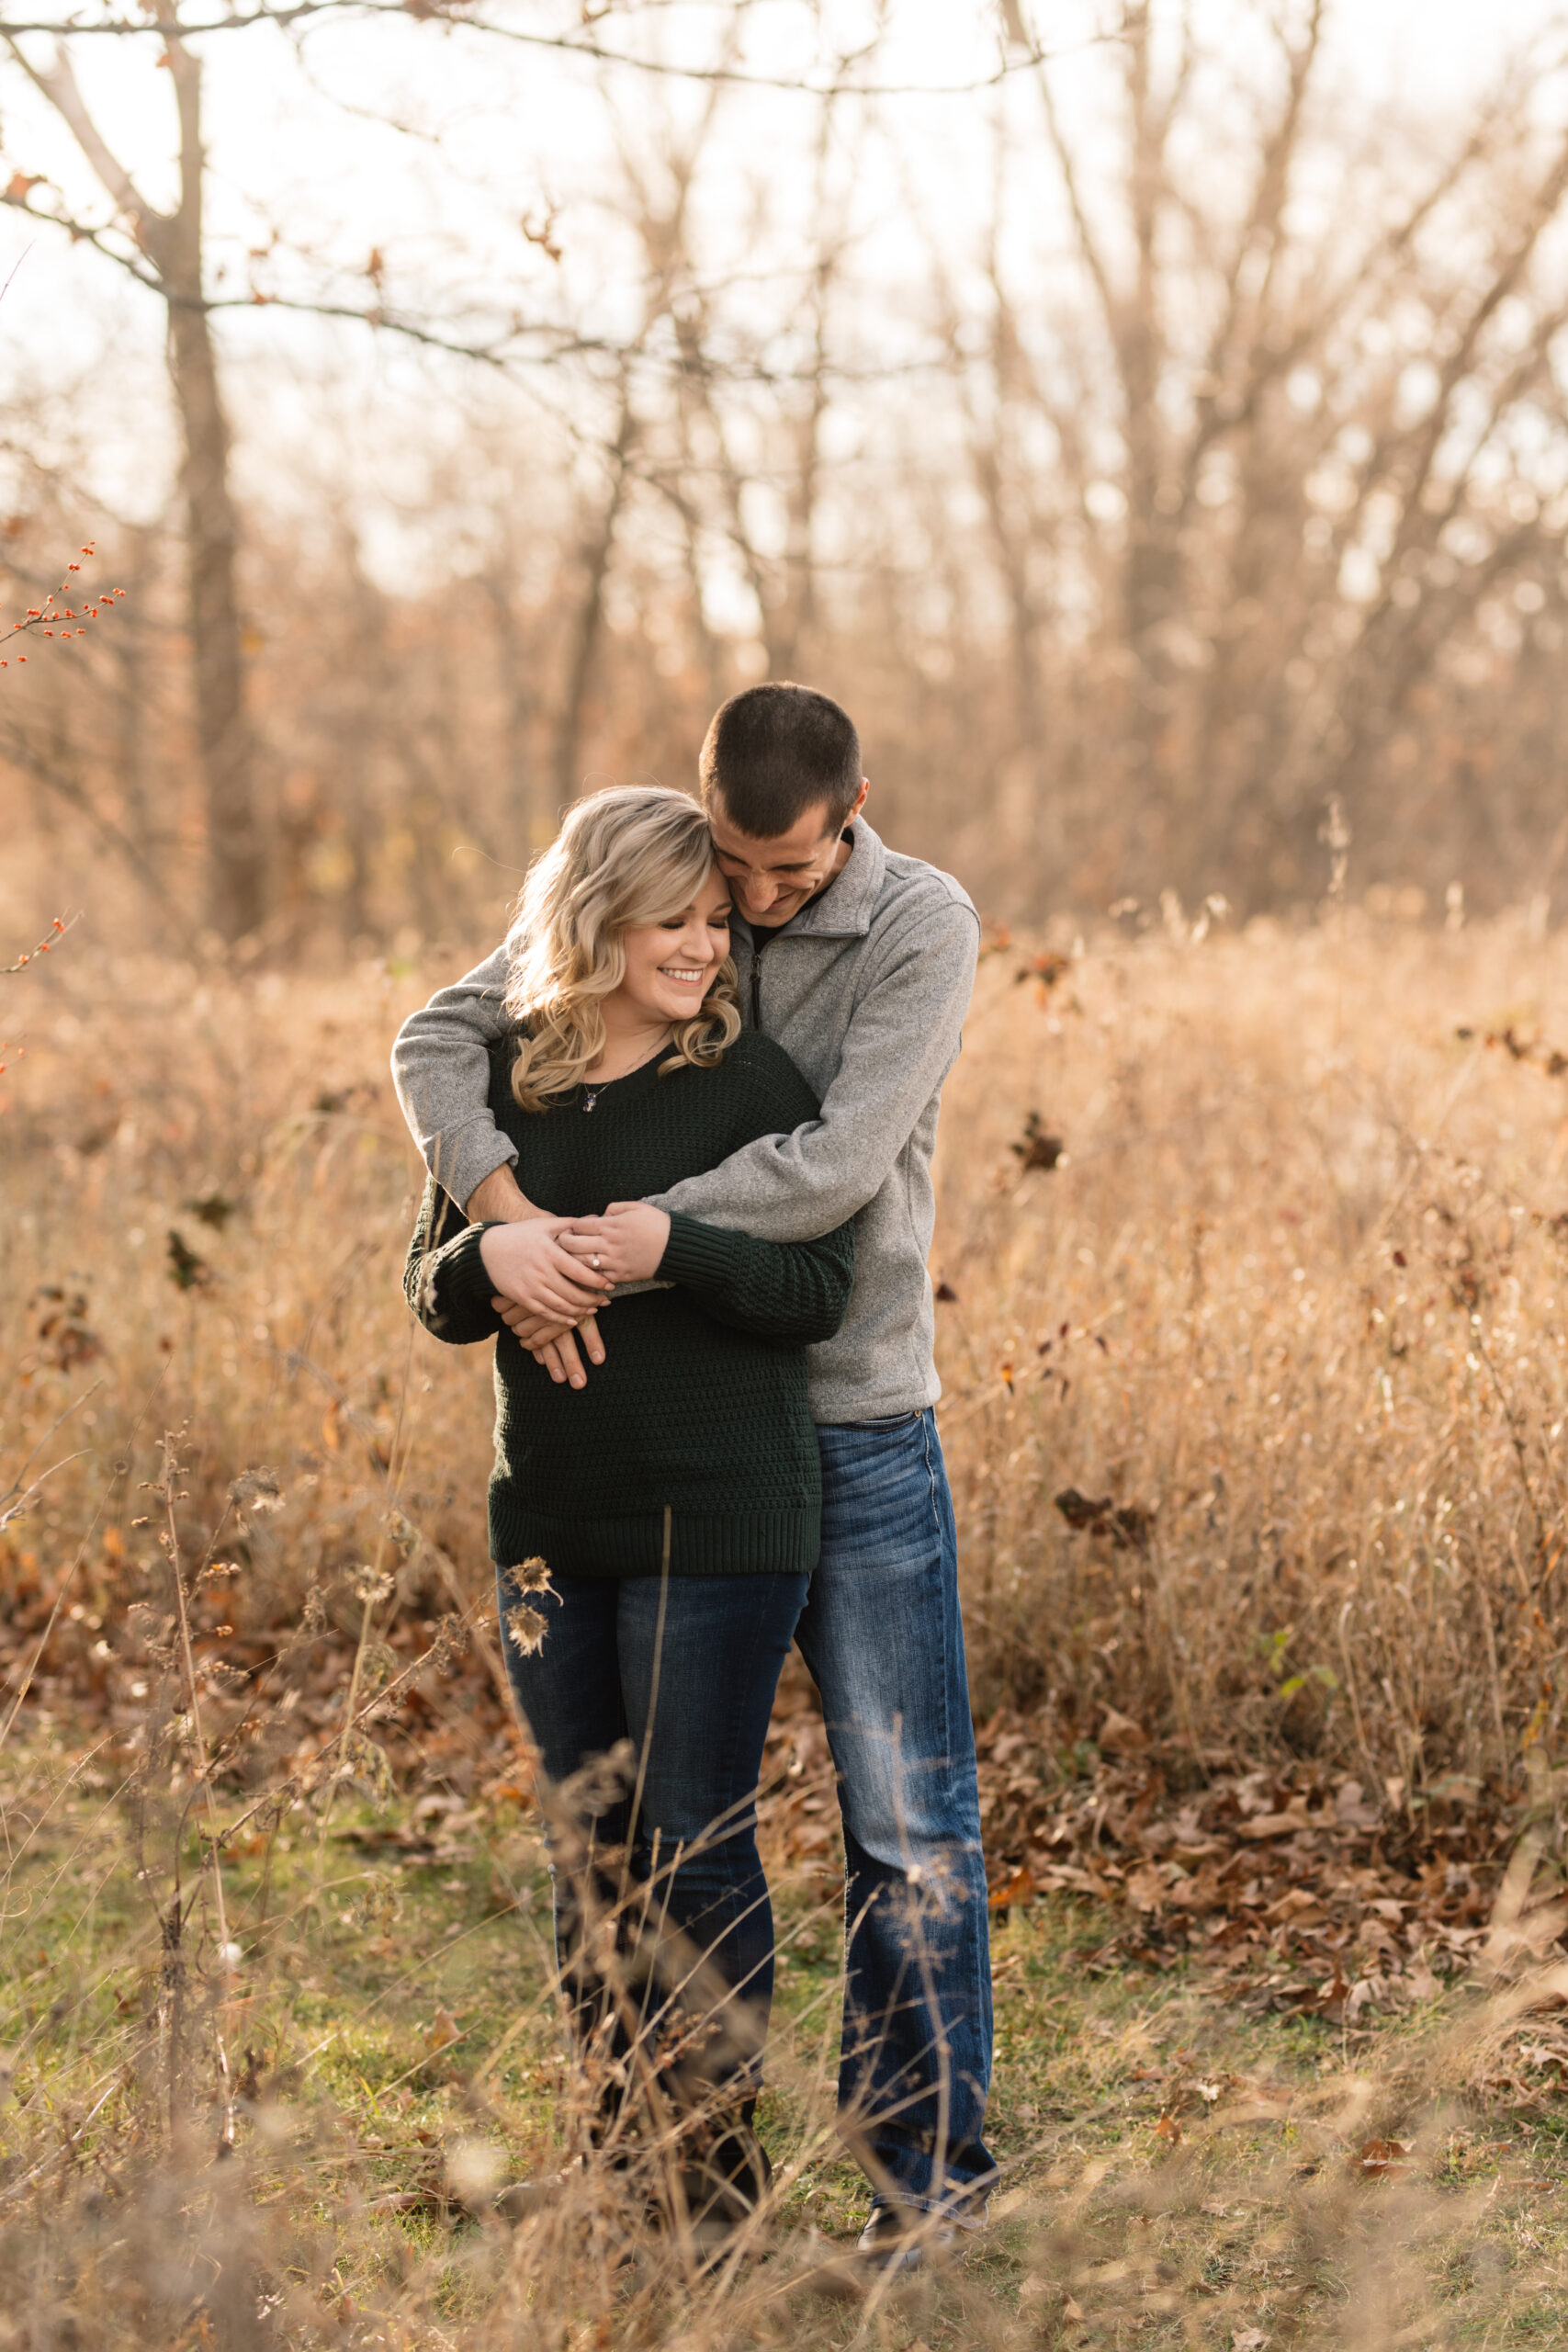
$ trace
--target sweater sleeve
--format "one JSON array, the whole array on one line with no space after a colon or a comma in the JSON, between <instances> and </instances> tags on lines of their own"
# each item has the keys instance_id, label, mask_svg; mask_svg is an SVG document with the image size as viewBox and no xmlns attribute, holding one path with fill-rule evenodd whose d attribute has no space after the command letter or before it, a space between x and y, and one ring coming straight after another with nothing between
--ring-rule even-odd
<instances>
[{"instance_id":1,"label":"sweater sleeve","mask_svg":"<svg viewBox=\"0 0 1568 2352\"><path fill-rule=\"evenodd\" d=\"M466 1203L485 1177L517 1158L516 1149L496 1123L489 1100L492 1050L510 1032L502 1001L511 972L504 945L457 982L439 991L404 1023L394 1044L390 1066L400 1107L427 1167L458 1204Z\"/></svg>"},{"instance_id":2,"label":"sweater sleeve","mask_svg":"<svg viewBox=\"0 0 1568 2352\"><path fill-rule=\"evenodd\" d=\"M689 1178L653 1198L652 1204L784 1242L822 1233L860 1210L880 1189L957 1055L963 1021L973 988L978 946L978 918L966 902L952 904L900 934L849 1022L840 1067L817 1114L778 1123L779 1131L761 1135L707 1173Z\"/></svg>"},{"instance_id":3,"label":"sweater sleeve","mask_svg":"<svg viewBox=\"0 0 1568 2352\"><path fill-rule=\"evenodd\" d=\"M817 1240L789 1244L755 1241L749 1235L706 1225L678 1211L671 1213L671 1235L658 1273L689 1289L716 1319L766 1339L796 1345L823 1341L837 1333L847 1308L853 1281L854 1226L851 1219Z\"/></svg>"},{"instance_id":4,"label":"sweater sleeve","mask_svg":"<svg viewBox=\"0 0 1568 2352\"><path fill-rule=\"evenodd\" d=\"M419 1217L411 1241L404 1271L404 1293L415 1316L434 1337L455 1345L473 1344L494 1337L502 1325L491 1302L494 1291L479 1250L488 1225L466 1226L460 1210L434 1177L428 1178Z\"/></svg>"},{"instance_id":5,"label":"sweater sleeve","mask_svg":"<svg viewBox=\"0 0 1568 2352\"><path fill-rule=\"evenodd\" d=\"M854 1225L849 1218L819 1237L782 1242L767 1241L673 1209L670 1235L658 1274L690 1290L716 1319L781 1343L806 1344L829 1340L839 1329L849 1303L854 1268ZM746 1097L738 1132L755 1136L794 1128L817 1115L817 1099L799 1070L777 1046L752 1037L744 1049L756 1058L745 1071Z\"/></svg>"}]
</instances>

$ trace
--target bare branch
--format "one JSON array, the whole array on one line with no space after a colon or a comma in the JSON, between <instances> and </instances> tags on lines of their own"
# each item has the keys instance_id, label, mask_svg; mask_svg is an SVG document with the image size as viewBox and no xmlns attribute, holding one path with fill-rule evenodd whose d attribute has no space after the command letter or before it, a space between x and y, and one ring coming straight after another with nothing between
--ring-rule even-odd
<instances>
[{"instance_id":1,"label":"bare branch","mask_svg":"<svg viewBox=\"0 0 1568 2352\"><path fill-rule=\"evenodd\" d=\"M169 904L168 886L160 869L140 843L98 807L80 782L66 774L9 718L0 728L0 762L24 774L79 814L130 868L156 908L166 910Z\"/></svg>"},{"instance_id":2,"label":"bare branch","mask_svg":"<svg viewBox=\"0 0 1568 2352\"><path fill-rule=\"evenodd\" d=\"M152 291L163 292L156 275L141 265L135 257L118 251L106 238L114 232L85 222L61 211L45 211L32 204L28 194L13 195L0 188L0 204L17 211L32 220L63 230L73 243L86 243Z\"/></svg>"},{"instance_id":3,"label":"bare branch","mask_svg":"<svg viewBox=\"0 0 1568 2352\"><path fill-rule=\"evenodd\" d=\"M59 1414L32 1447L12 1482L0 1497L0 1527L4 1528L27 1507L27 1500L66 1461L81 1458L81 1452L55 1464L28 1486L24 1487L28 1470L62 1426L85 1404L103 1384L101 1378L95 1382Z\"/></svg>"},{"instance_id":4,"label":"bare branch","mask_svg":"<svg viewBox=\"0 0 1568 2352\"><path fill-rule=\"evenodd\" d=\"M45 69L33 66L18 44L17 28L0 24L0 37L5 39L19 66L66 122L83 153L118 209L129 215L140 243L145 243L147 224L163 217L154 214L97 128L84 101L66 50L57 44L52 63Z\"/></svg>"},{"instance_id":5,"label":"bare branch","mask_svg":"<svg viewBox=\"0 0 1568 2352\"><path fill-rule=\"evenodd\" d=\"M1053 150L1056 157L1080 249L1096 288L1113 346L1120 347L1123 303L1114 287L1108 264L1090 224L1079 185L1076 162L1063 132L1047 74L1043 69L1038 75L1038 86Z\"/></svg>"},{"instance_id":6,"label":"bare branch","mask_svg":"<svg viewBox=\"0 0 1568 2352\"><path fill-rule=\"evenodd\" d=\"M80 921L80 914L68 918L56 917L51 923L50 931L31 950L25 953L12 965L0 967L0 977L14 977L28 968L39 956L51 953L55 945Z\"/></svg>"},{"instance_id":7,"label":"bare branch","mask_svg":"<svg viewBox=\"0 0 1568 2352\"><path fill-rule=\"evenodd\" d=\"M262 24L287 29L323 16L418 17L525 47L554 51L598 65L690 83L768 90L818 100L835 92L864 98L973 96L996 88L1021 74L1119 41L1118 33L1095 32L1055 47L1032 46L1025 53L1003 58L990 73L961 83L858 83L850 78L846 68L856 61L837 60L830 76L791 77L752 73L732 64L695 65L612 50L592 40L533 31L484 20L461 0L293 0L293 6L234 9L179 19L178 31L186 39L246 30ZM96 24L24 18L0 22L0 39L41 34L134 39L154 28L146 24L112 18Z\"/></svg>"}]
</instances>

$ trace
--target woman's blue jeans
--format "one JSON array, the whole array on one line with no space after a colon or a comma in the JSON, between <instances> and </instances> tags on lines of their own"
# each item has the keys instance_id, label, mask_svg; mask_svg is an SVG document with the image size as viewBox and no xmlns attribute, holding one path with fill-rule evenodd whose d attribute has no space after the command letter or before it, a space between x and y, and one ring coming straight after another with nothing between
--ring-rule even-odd
<instances>
[{"instance_id":1,"label":"woman's blue jeans","mask_svg":"<svg viewBox=\"0 0 1568 2352\"><path fill-rule=\"evenodd\" d=\"M607 2022L615 2056L638 2049L694 2099L719 2088L739 2102L755 2097L773 1987L774 1924L756 1841L755 1800L773 1697L808 1588L805 1576L761 1574L694 1577L559 1576L547 1593L526 1597L547 1622L540 1647L526 1655L505 1631L518 1596L503 1568L497 1575L509 1678L548 1779L558 1959L584 2038ZM615 1985L594 1956L593 1912L617 1916ZM619 1770L584 1770L629 1742Z\"/></svg>"}]
</instances>

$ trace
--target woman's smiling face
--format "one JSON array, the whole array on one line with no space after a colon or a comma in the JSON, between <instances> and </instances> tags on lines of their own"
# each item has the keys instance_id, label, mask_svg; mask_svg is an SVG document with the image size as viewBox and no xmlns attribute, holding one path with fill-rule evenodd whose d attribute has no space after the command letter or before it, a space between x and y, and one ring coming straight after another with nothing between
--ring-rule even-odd
<instances>
[{"instance_id":1,"label":"woman's smiling face","mask_svg":"<svg viewBox=\"0 0 1568 2352\"><path fill-rule=\"evenodd\" d=\"M716 865L712 866L693 904L656 923L629 927L623 936L626 972L615 994L629 1012L650 1022L679 1023L695 1016L729 951L730 888Z\"/></svg>"}]
</instances>

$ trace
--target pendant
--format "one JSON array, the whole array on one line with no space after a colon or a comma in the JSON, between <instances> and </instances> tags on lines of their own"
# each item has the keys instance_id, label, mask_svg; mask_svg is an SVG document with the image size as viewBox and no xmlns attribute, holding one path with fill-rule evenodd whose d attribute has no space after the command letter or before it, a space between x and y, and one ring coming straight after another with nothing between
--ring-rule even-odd
<instances>
[{"instance_id":1,"label":"pendant","mask_svg":"<svg viewBox=\"0 0 1568 2352\"><path fill-rule=\"evenodd\" d=\"M592 1092L586 1092L582 1107L585 1113L592 1112L595 1106L597 1096L597 1090Z\"/></svg>"}]
</instances>

